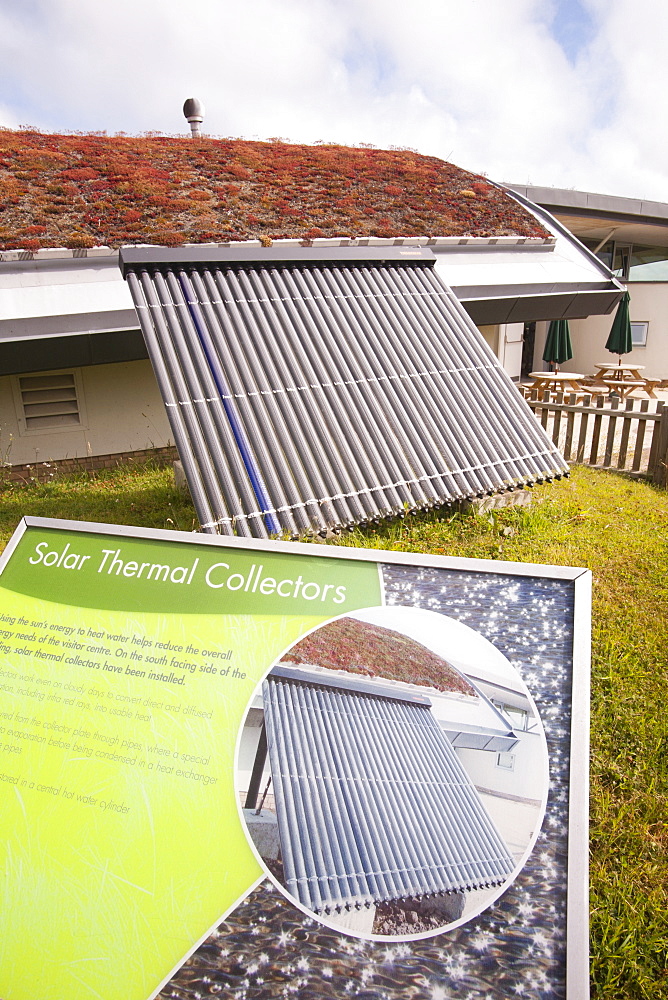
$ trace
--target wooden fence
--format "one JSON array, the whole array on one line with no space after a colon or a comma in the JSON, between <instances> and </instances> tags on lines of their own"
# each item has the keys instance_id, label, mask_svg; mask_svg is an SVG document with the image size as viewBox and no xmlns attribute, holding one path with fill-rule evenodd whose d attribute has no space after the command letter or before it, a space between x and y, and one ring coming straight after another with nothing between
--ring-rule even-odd
<instances>
[{"instance_id":1,"label":"wooden fence","mask_svg":"<svg viewBox=\"0 0 668 1000\"><path fill-rule=\"evenodd\" d=\"M539 392L534 390L527 397L527 402L566 460L605 469L623 470L633 475L647 477L653 482L664 486L668 485L667 473L668 453L668 405L661 401L630 398L623 401L616 397L566 395L559 393Z\"/></svg>"}]
</instances>

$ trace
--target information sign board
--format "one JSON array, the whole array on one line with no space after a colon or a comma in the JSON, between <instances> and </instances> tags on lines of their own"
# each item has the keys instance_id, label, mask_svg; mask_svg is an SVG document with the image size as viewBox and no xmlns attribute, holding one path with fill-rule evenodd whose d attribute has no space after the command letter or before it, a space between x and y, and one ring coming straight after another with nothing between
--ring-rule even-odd
<instances>
[{"instance_id":1,"label":"information sign board","mask_svg":"<svg viewBox=\"0 0 668 1000\"><path fill-rule=\"evenodd\" d=\"M331 546L233 539L26 517L0 560L0 996L5 1000L141 1000L208 996L418 998L585 997L587 993L587 766L590 575L586 570L459 559Z\"/></svg>"}]
</instances>

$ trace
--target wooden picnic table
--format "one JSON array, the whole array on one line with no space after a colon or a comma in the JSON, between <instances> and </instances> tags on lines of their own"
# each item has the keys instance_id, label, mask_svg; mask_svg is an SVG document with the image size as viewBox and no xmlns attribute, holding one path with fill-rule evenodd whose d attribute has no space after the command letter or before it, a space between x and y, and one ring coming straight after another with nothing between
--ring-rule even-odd
<instances>
[{"instance_id":1,"label":"wooden picnic table","mask_svg":"<svg viewBox=\"0 0 668 1000\"><path fill-rule=\"evenodd\" d=\"M536 389L540 391L546 390L556 392L572 392L581 393L585 390L581 380L585 377L579 373L559 371L560 372L531 372L529 376L533 381L530 390Z\"/></svg>"},{"instance_id":2,"label":"wooden picnic table","mask_svg":"<svg viewBox=\"0 0 668 1000\"><path fill-rule=\"evenodd\" d=\"M657 398L654 390L659 385L661 380L648 379L642 373L646 366L635 364L617 364L609 362L596 364L597 372L591 379L589 384L591 388L606 388L610 394L617 393L623 400L636 390L646 393L651 398Z\"/></svg>"}]
</instances>

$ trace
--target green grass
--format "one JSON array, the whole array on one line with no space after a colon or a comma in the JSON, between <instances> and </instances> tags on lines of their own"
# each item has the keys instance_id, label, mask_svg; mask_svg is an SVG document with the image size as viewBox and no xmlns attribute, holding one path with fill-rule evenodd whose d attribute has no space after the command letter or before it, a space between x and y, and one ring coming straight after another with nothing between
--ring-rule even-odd
<instances>
[{"instance_id":1,"label":"green grass","mask_svg":"<svg viewBox=\"0 0 668 1000\"><path fill-rule=\"evenodd\" d=\"M568 480L533 490L534 502L529 508L503 511L486 518L457 514L425 514L351 533L331 544L590 567L594 577L594 595L591 794L591 860L592 994L598 1000L668 1000L668 700L666 696L668 597L668 492L622 476L578 467ZM128 468L0 490L0 545L4 545L22 514L129 524L189 531L197 528L193 507L174 489L168 469Z\"/></svg>"}]
</instances>

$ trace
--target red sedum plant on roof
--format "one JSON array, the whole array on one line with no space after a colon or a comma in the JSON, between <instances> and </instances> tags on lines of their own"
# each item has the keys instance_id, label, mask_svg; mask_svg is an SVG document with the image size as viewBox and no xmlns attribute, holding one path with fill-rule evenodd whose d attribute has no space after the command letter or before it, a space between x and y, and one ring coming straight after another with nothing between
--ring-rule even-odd
<instances>
[{"instance_id":1,"label":"red sedum plant on roof","mask_svg":"<svg viewBox=\"0 0 668 1000\"><path fill-rule=\"evenodd\" d=\"M319 145L311 146L214 138L108 136L101 134L51 135L29 130L0 130L0 249L76 248L141 243L172 246L182 243L224 242L257 239L266 244L278 238L359 237L513 236L542 237L548 235L530 213L494 185L449 163L409 151Z\"/></svg>"}]
</instances>

